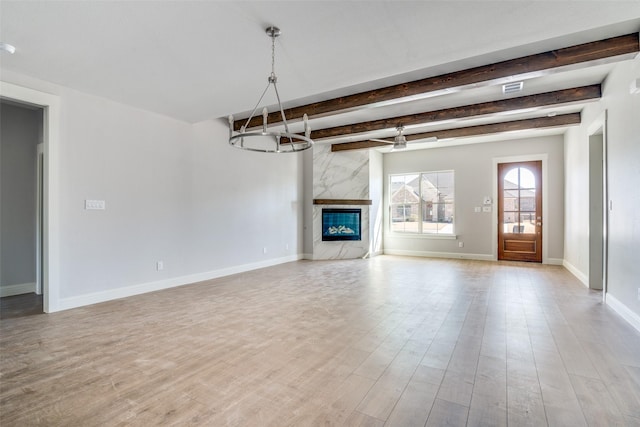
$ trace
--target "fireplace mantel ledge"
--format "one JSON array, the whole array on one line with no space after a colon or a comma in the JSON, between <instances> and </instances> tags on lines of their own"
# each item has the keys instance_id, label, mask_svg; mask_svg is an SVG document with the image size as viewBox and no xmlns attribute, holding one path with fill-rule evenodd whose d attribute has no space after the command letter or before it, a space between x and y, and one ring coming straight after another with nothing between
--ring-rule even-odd
<instances>
[{"instance_id":1,"label":"fireplace mantel ledge","mask_svg":"<svg viewBox=\"0 0 640 427\"><path fill-rule=\"evenodd\" d=\"M313 202L314 205L372 205L372 199L314 199Z\"/></svg>"}]
</instances>

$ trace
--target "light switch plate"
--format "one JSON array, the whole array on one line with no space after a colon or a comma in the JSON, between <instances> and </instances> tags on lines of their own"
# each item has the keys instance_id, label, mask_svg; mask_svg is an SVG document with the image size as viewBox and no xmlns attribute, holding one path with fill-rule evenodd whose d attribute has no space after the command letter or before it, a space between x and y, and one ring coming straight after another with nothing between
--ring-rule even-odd
<instances>
[{"instance_id":1,"label":"light switch plate","mask_svg":"<svg viewBox=\"0 0 640 427\"><path fill-rule=\"evenodd\" d=\"M85 210L105 210L106 208L106 204L104 200L85 200Z\"/></svg>"},{"instance_id":2,"label":"light switch plate","mask_svg":"<svg viewBox=\"0 0 640 427\"><path fill-rule=\"evenodd\" d=\"M481 212L481 207L477 206L478 207L474 207L474 212L478 213Z\"/></svg>"},{"instance_id":3,"label":"light switch plate","mask_svg":"<svg viewBox=\"0 0 640 427\"><path fill-rule=\"evenodd\" d=\"M486 213L487 212L491 212L492 210L491 206L483 206L482 210Z\"/></svg>"}]
</instances>

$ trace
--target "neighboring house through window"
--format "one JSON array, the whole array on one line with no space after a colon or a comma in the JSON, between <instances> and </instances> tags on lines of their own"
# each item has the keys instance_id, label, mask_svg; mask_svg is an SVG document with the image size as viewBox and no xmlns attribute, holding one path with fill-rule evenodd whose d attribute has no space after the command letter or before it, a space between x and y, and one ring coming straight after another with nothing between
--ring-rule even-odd
<instances>
[{"instance_id":1,"label":"neighboring house through window","mask_svg":"<svg viewBox=\"0 0 640 427\"><path fill-rule=\"evenodd\" d=\"M425 234L454 235L453 223L454 215L454 171L439 171L394 175L390 175L390 205L391 219L390 228L392 232Z\"/></svg>"}]
</instances>

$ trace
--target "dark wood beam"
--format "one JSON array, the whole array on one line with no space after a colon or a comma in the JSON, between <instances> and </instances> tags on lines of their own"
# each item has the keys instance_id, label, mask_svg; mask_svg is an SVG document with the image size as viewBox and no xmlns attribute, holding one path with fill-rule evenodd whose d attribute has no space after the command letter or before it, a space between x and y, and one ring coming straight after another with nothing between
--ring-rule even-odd
<instances>
[{"instance_id":1,"label":"dark wood beam","mask_svg":"<svg viewBox=\"0 0 640 427\"><path fill-rule=\"evenodd\" d=\"M313 199L313 204L316 205L372 205L372 200L368 199Z\"/></svg>"},{"instance_id":2,"label":"dark wood beam","mask_svg":"<svg viewBox=\"0 0 640 427\"><path fill-rule=\"evenodd\" d=\"M331 144L331 152L347 151L354 150L375 148L382 147L392 147L393 140L388 142L390 143L385 143L381 141L375 141L368 140L364 141L357 141L342 143Z\"/></svg>"},{"instance_id":3,"label":"dark wood beam","mask_svg":"<svg viewBox=\"0 0 640 427\"><path fill-rule=\"evenodd\" d=\"M581 119L580 113L571 113L549 117L543 117L480 125L448 129L405 135L408 142L435 137L439 139L466 137L513 131L576 125L580 123ZM372 148L391 145L377 141L363 140L337 144L332 144L331 149L332 152ZM389 144L393 142L393 139L388 139Z\"/></svg>"},{"instance_id":4,"label":"dark wood beam","mask_svg":"<svg viewBox=\"0 0 640 427\"><path fill-rule=\"evenodd\" d=\"M456 120L505 112L523 110L554 105L566 104L576 102L599 99L601 95L601 84L593 85L507 99L451 108L396 117L370 121L312 131L311 138L315 140L326 138L369 132L386 129L392 129L400 125L404 126L417 125L445 121Z\"/></svg>"},{"instance_id":5,"label":"dark wood beam","mask_svg":"<svg viewBox=\"0 0 640 427\"><path fill-rule=\"evenodd\" d=\"M326 115L369 105L382 104L403 98L419 97L426 94L434 95L440 91L444 93L448 90L483 83L496 83L505 78L523 78L532 73L539 75L552 72L560 67L575 66L587 67L594 62L601 63L604 59L623 60L640 51L639 33L625 35L545 52L423 79L305 105L284 110L286 117L293 121L301 118L305 112L311 117ZM268 115L268 123L273 124L281 121L280 112L274 112ZM261 126L262 116L252 119L249 127ZM248 117L235 121L235 129L239 130Z\"/></svg>"}]
</instances>

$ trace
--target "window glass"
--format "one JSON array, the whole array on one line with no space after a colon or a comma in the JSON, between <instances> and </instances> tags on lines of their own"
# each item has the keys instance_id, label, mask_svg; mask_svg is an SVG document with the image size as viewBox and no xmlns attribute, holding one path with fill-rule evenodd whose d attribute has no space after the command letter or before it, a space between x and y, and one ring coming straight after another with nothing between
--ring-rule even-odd
<instances>
[{"instance_id":1,"label":"window glass","mask_svg":"<svg viewBox=\"0 0 640 427\"><path fill-rule=\"evenodd\" d=\"M439 171L407 174L390 176L390 195L391 231L409 233L432 234L453 234L454 204L454 171Z\"/></svg>"},{"instance_id":2,"label":"window glass","mask_svg":"<svg viewBox=\"0 0 640 427\"><path fill-rule=\"evenodd\" d=\"M535 175L528 168L515 168L510 170L505 176L503 184L504 188L503 201L504 220L502 225L504 233L530 234L535 232L536 204L536 196Z\"/></svg>"}]
</instances>

